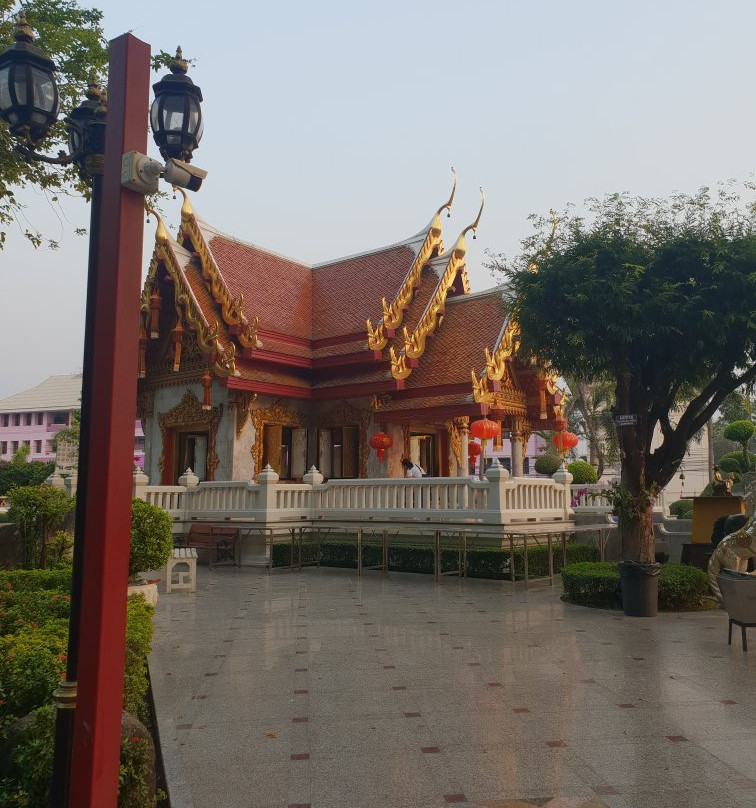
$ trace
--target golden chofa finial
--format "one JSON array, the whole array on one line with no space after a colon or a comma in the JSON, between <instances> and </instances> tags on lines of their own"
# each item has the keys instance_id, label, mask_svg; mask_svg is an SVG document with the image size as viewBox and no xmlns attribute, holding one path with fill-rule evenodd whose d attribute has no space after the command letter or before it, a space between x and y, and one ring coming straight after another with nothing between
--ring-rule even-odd
<instances>
[{"instance_id":1,"label":"golden chofa finial","mask_svg":"<svg viewBox=\"0 0 756 808\"><path fill-rule=\"evenodd\" d=\"M191 216L193 212L188 196L184 189L179 186L172 186L175 195L177 191L182 194L183 200L181 210L181 214L182 220Z\"/></svg>"},{"instance_id":2,"label":"golden chofa finial","mask_svg":"<svg viewBox=\"0 0 756 808\"><path fill-rule=\"evenodd\" d=\"M149 223L149 217L154 215L157 221L157 227L155 235L155 241L159 244L165 244L168 240L168 233L161 218L157 213L154 208L145 201L145 210L146 210Z\"/></svg>"},{"instance_id":3,"label":"golden chofa finial","mask_svg":"<svg viewBox=\"0 0 756 808\"><path fill-rule=\"evenodd\" d=\"M538 271L537 259L546 255L552 248L558 221L556 214L554 210L550 210L550 214L552 219L552 227L551 232L545 244L532 258L529 264L528 269L531 274L536 274Z\"/></svg>"},{"instance_id":4,"label":"golden chofa finial","mask_svg":"<svg viewBox=\"0 0 756 808\"><path fill-rule=\"evenodd\" d=\"M476 218L473 223L467 226L462 232L461 236L464 237L471 229L473 232L473 238L475 239L476 235L476 231L479 224L483 209L485 201L485 197L484 192L482 187L480 187L481 198L481 202L479 210Z\"/></svg>"},{"instance_id":5,"label":"golden chofa finial","mask_svg":"<svg viewBox=\"0 0 756 808\"><path fill-rule=\"evenodd\" d=\"M437 216L441 214L443 210L447 210L447 217L451 216L449 212L453 201L457 185L457 173L452 165L451 170L454 176L453 185L450 196L447 202L440 206L437 212Z\"/></svg>"}]
</instances>

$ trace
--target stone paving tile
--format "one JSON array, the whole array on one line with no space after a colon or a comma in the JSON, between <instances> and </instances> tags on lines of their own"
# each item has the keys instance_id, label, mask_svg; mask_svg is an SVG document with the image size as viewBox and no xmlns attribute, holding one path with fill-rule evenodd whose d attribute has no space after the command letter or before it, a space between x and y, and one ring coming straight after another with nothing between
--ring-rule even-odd
<instances>
[{"instance_id":1,"label":"stone paving tile","mask_svg":"<svg viewBox=\"0 0 756 808\"><path fill-rule=\"evenodd\" d=\"M717 805L739 808L755 806L756 656L727 648L724 613L661 615L655 620L631 620L613 612L582 609L561 603L558 587L447 579L438 585L425 576L370 573L358 579L354 571L314 570L287 572L199 568L197 593L164 594L158 602L151 669L160 698L156 708L170 757L179 756L194 808L285 808L293 805L314 808L426 808L457 804L488 808L694 808Z\"/></svg>"}]
</instances>

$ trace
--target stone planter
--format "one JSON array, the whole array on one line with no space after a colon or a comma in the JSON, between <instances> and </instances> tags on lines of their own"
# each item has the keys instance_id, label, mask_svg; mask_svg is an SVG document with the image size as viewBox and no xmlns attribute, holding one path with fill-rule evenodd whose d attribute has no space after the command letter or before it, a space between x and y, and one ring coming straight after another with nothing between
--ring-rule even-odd
<instances>
[{"instance_id":1,"label":"stone planter","mask_svg":"<svg viewBox=\"0 0 756 808\"><path fill-rule=\"evenodd\" d=\"M148 604L154 608L158 600L158 593L157 582L148 582L140 580L138 581L129 581L127 592L127 596L134 594L139 594L143 596Z\"/></svg>"}]
</instances>

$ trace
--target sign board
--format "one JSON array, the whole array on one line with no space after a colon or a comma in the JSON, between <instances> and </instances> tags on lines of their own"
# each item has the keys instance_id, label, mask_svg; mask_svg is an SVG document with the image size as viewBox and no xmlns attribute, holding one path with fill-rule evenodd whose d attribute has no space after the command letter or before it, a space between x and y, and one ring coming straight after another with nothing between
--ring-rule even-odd
<instances>
[{"instance_id":1,"label":"sign board","mask_svg":"<svg viewBox=\"0 0 756 808\"><path fill-rule=\"evenodd\" d=\"M614 421L616 425L622 427L622 426L637 425L637 414L627 414L625 415L619 415L615 416Z\"/></svg>"}]
</instances>

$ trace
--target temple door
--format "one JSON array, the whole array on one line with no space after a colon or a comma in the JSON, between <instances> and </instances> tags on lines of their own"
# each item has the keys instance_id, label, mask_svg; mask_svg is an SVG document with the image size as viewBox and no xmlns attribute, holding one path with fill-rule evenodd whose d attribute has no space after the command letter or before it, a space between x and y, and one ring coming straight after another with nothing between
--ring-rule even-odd
<instances>
[{"instance_id":1,"label":"temple door","mask_svg":"<svg viewBox=\"0 0 756 808\"><path fill-rule=\"evenodd\" d=\"M263 448L262 463L263 469L268 463L280 477L281 471L281 459L282 435L283 429L281 425L269 424L263 425Z\"/></svg>"},{"instance_id":2,"label":"temple door","mask_svg":"<svg viewBox=\"0 0 756 808\"><path fill-rule=\"evenodd\" d=\"M307 430L303 428L294 428L292 431L291 473L293 479L301 479L306 472L307 452Z\"/></svg>"}]
</instances>

